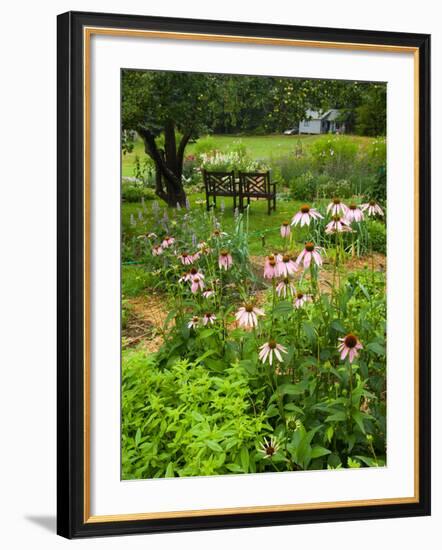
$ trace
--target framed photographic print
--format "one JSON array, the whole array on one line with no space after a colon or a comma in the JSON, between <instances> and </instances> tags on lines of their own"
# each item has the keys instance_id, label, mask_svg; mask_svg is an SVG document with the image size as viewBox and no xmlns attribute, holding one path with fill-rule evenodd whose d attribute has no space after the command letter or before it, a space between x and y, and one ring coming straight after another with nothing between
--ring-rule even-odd
<instances>
[{"instance_id":1,"label":"framed photographic print","mask_svg":"<svg viewBox=\"0 0 442 550\"><path fill-rule=\"evenodd\" d=\"M430 514L430 39L429 35L71 12L58 16L58 533L67 538L123 534L426 515Z\"/></svg>"}]
</instances>

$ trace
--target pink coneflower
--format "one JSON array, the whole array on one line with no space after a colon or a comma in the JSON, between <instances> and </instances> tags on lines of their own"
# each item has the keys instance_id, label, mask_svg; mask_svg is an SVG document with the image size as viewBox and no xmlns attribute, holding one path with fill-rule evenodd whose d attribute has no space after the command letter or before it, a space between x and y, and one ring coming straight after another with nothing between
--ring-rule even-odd
<instances>
[{"instance_id":1,"label":"pink coneflower","mask_svg":"<svg viewBox=\"0 0 442 550\"><path fill-rule=\"evenodd\" d=\"M243 326L245 328L252 328L257 326L259 316L265 316L264 312L260 309L255 307L251 304L245 304L242 308L241 306L235 316L238 322L239 326Z\"/></svg>"},{"instance_id":2,"label":"pink coneflower","mask_svg":"<svg viewBox=\"0 0 442 550\"><path fill-rule=\"evenodd\" d=\"M212 250L205 241L201 241L197 246L199 250L201 253L206 255L210 253Z\"/></svg>"},{"instance_id":3,"label":"pink coneflower","mask_svg":"<svg viewBox=\"0 0 442 550\"><path fill-rule=\"evenodd\" d=\"M297 271L298 267L292 259L290 255L286 254L282 255L278 254L277 259L277 264L276 268L279 276L287 277L293 274Z\"/></svg>"},{"instance_id":4,"label":"pink coneflower","mask_svg":"<svg viewBox=\"0 0 442 550\"><path fill-rule=\"evenodd\" d=\"M311 295L305 294L301 292L297 292L296 294L296 298L294 303L294 307L297 309L301 308L303 305L312 300Z\"/></svg>"},{"instance_id":5,"label":"pink coneflower","mask_svg":"<svg viewBox=\"0 0 442 550\"><path fill-rule=\"evenodd\" d=\"M334 215L331 221L326 225L325 233L330 234L340 232L351 232L352 230L347 221L343 218L338 215Z\"/></svg>"},{"instance_id":6,"label":"pink coneflower","mask_svg":"<svg viewBox=\"0 0 442 550\"><path fill-rule=\"evenodd\" d=\"M344 217L346 213L348 208L339 198L333 198L331 203L328 205L327 209L327 213L331 212L332 215L335 216L339 215L341 213Z\"/></svg>"},{"instance_id":7,"label":"pink coneflower","mask_svg":"<svg viewBox=\"0 0 442 550\"><path fill-rule=\"evenodd\" d=\"M175 242L175 238L171 236L166 236L163 241L162 243L162 247L164 248L168 248L169 247Z\"/></svg>"},{"instance_id":8,"label":"pink coneflower","mask_svg":"<svg viewBox=\"0 0 442 550\"><path fill-rule=\"evenodd\" d=\"M189 322L188 324L188 328L193 329L191 328L195 329L199 324L200 319L199 318L198 316L193 316Z\"/></svg>"},{"instance_id":9,"label":"pink coneflower","mask_svg":"<svg viewBox=\"0 0 442 550\"><path fill-rule=\"evenodd\" d=\"M277 263L277 261L274 255L269 255L265 260L264 271L264 275L263 273L264 278L271 279L272 279L278 276Z\"/></svg>"},{"instance_id":10,"label":"pink coneflower","mask_svg":"<svg viewBox=\"0 0 442 550\"><path fill-rule=\"evenodd\" d=\"M205 326L209 324L214 324L215 319L216 321L216 316L212 313L208 312L204 314L202 321Z\"/></svg>"},{"instance_id":11,"label":"pink coneflower","mask_svg":"<svg viewBox=\"0 0 442 550\"><path fill-rule=\"evenodd\" d=\"M162 254L163 253L163 249L162 245L155 245L152 249L152 255L154 256L158 256Z\"/></svg>"},{"instance_id":12,"label":"pink coneflower","mask_svg":"<svg viewBox=\"0 0 442 550\"><path fill-rule=\"evenodd\" d=\"M280 281L276 287L276 292L279 297L281 297L285 298L288 296L292 296L294 295L296 291L295 287L289 278L285 277L282 281Z\"/></svg>"},{"instance_id":13,"label":"pink coneflower","mask_svg":"<svg viewBox=\"0 0 442 550\"><path fill-rule=\"evenodd\" d=\"M201 252L200 251L196 251L192 256L192 260L195 262L196 261L200 258L201 254Z\"/></svg>"},{"instance_id":14,"label":"pink coneflower","mask_svg":"<svg viewBox=\"0 0 442 550\"><path fill-rule=\"evenodd\" d=\"M191 279L191 292L195 294L196 293L200 290L202 291L204 287L204 283L201 277L196 276Z\"/></svg>"},{"instance_id":15,"label":"pink coneflower","mask_svg":"<svg viewBox=\"0 0 442 550\"><path fill-rule=\"evenodd\" d=\"M374 216L378 215L380 216L384 216L384 213L381 207L375 201L371 200L369 202L361 205L361 210L363 211L367 210L368 215L370 216Z\"/></svg>"},{"instance_id":16,"label":"pink coneflower","mask_svg":"<svg viewBox=\"0 0 442 550\"><path fill-rule=\"evenodd\" d=\"M204 274L198 269L194 267L192 267L189 272L185 275L185 280L192 280L196 277L200 279L204 279Z\"/></svg>"},{"instance_id":17,"label":"pink coneflower","mask_svg":"<svg viewBox=\"0 0 442 550\"><path fill-rule=\"evenodd\" d=\"M182 252L182 253L178 255L183 265L190 265L194 262L194 258L193 255L186 252Z\"/></svg>"},{"instance_id":18,"label":"pink coneflower","mask_svg":"<svg viewBox=\"0 0 442 550\"><path fill-rule=\"evenodd\" d=\"M218 238L222 236L226 236L227 234L227 233L222 231L218 229L215 229L213 232L213 237Z\"/></svg>"},{"instance_id":19,"label":"pink coneflower","mask_svg":"<svg viewBox=\"0 0 442 550\"><path fill-rule=\"evenodd\" d=\"M314 208L311 208L309 205L305 204L301 206L299 211L295 214L292 220L291 224L295 226L299 224L303 227L305 225L310 225L310 220L321 219L324 217Z\"/></svg>"},{"instance_id":20,"label":"pink coneflower","mask_svg":"<svg viewBox=\"0 0 442 550\"><path fill-rule=\"evenodd\" d=\"M207 288L204 292L203 290L202 296L205 298L209 298L215 295L215 291L211 288Z\"/></svg>"},{"instance_id":21,"label":"pink coneflower","mask_svg":"<svg viewBox=\"0 0 442 550\"><path fill-rule=\"evenodd\" d=\"M346 215L346 221L350 222L350 223L354 221L356 222L360 222L364 219L364 215L362 211L355 203L351 203L348 207L348 209Z\"/></svg>"},{"instance_id":22,"label":"pink coneflower","mask_svg":"<svg viewBox=\"0 0 442 550\"><path fill-rule=\"evenodd\" d=\"M183 274L178 280L179 283L183 283L189 281L190 279L190 274L191 273L187 272Z\"/></svg>"},{"instance_id":23,"label":"pink coneflower","mask_svg":"<svg viewBox=\"0 0 442 550\"><path fill-rule=\"evenodd\" d=\"M233 264L233 260L231 255L228 250L224 249L222 249L219 256L218 261L219 268L222 269L228 270L232 265Z\"/></svg>"},{"instance_id":24,"label":"pink coneflower","mask_svg":"<svg viewBox=\"0 0 442 550\"><path fill-rule=\"evenodd\" d=\"M277 343L273 340L269 340L269 342L267 342L260 347L259 358L263 364L268 360L271 366L273 362L273 358L275 355L276 360L283 363L283 359L281 353L287 353L287 349L283 346Z\"/></svg>"},{"instance_id":25,"label":"pink coneflower","mask_svg":"<svg viewBox=\"0 0 442 550\"><path fill-rule=\"evenodd\" d=\"M304 248L297 258L296 263L298 267L302 262L305 269L308 269L311 263L312 259L319 268L322 264L322 260L321 256L319 252L322 249L319 247L315 247L314 243L310 242L306 242Z\"/></svg>"},{"instance_id":26,"label":"pink coneflower","mask_svg":"<svg viewBox=\"0 0 442 550\"><path fill-rule=\"evenodd\" d=\"M289 238L291 230L290 228L290 224L288 221L284 221L281 226L280 229L280 231L282 238Z\"/></svg>"},{"instance_id":27,"label":"pink coneflower","mask_svg":"<svg viewBox=\"0 0 442 550\"><path fill-rule=\"evenodd\" d=\"M264 438L264 441L259 444L258 451L264 455L264 459L270 459L279 451L280 445L276 437L271 437L270 439Z\"/></svg>"},{"instance_id":28,"label":"pink coneflower","mask_svg":"<svg viewBox=\"0 0 442 550\"><path fill-rule=\"evenodd\" d=\"M341 352L340 356L341 360L345 360L348 354L349 362L352 363L354 359L358 356L358 350L363 349L363 346L355 335L350 333L344 337L337 339L341 342L338 346L338 350Z\"/></svg>"}]
</instances>

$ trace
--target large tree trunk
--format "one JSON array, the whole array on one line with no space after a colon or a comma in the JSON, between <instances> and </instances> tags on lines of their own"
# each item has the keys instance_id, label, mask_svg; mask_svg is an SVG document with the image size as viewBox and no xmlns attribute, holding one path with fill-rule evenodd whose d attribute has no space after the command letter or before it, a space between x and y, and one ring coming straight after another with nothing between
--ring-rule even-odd
<instances>
[{"instance_id":1,"label":"large tree trunk","mask_svg":"<svg viewBox=\"0 0 442 550\"><path fill-rule=\"evenodd\" d=\"M185 148L190 138L191 132L185 133L182 138L177 148L175 133L175 127L173 121L169 121L165 124L164 133L165 142L164 151L158 148L155 141L155 137L148 129L142 128L138 128L138 133L142 137L145 147L145 152L154 160L156 171L156 184L155 193L171 207L182 206L186 205L186 196L183 184L182 177L184 153Z\"/></svg>"}]
</instances>

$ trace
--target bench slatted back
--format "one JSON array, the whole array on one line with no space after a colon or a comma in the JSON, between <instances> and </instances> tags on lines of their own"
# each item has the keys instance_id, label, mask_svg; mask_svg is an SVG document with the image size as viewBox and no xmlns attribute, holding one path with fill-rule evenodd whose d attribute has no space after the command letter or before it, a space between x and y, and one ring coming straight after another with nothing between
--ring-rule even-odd
<instances>
[{"instance_id":1,"label":"bench slatted back","mask_svg":"<svg viewBox=\"0 0 442 550\"><path fill-rule=\"evenodd\" d=\"M220 195L225 193L233 195L235 192L235 183L234 172L212 172L204 171L203 174L206 192L217 195L218 194Z\"/></svg>"},{"instance_id":2,"label":"bench slatted back","mask_svg":"<svg viewBox=\"0 0 442 550\"><path fill-rule=\"evenodd\" d=\"M270 188L270 174L267 170L267 172L240 172L240 176L241 192L244 196L251 196L268 195L271 193Z\"/></svg>"}]
</instances>

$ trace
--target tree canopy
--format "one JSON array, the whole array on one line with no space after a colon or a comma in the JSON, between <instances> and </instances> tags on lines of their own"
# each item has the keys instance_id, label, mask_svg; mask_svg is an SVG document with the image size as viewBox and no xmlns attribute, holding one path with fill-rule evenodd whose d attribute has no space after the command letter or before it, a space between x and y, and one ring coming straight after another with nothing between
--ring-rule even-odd
<instances>
[{"instance_id":1,"label":"tree canopy","mask_svg":"<svg viewBox=\"0 0 442 550\"><path fill-rule=\"evenodd\" d=\"M307 109L322 110L339 107L350 129L368 135L385 134L386 122L386 88L384 84L273 77L151 71L123 70L122 75L122 127L124 144L129 147L135 132L143 139L146 154L154 161L156 172L156 194L170 205L184 204L186 199L182 178L184 152L188 141L206 133L245 133L266 134L280 132L298 124L306 115Z\"/></svg>"}]
</instances>

